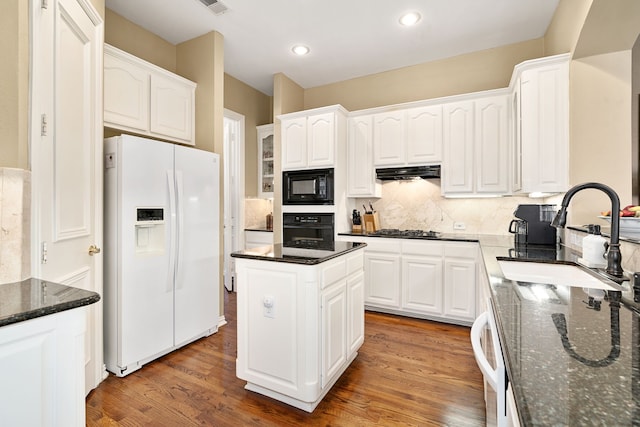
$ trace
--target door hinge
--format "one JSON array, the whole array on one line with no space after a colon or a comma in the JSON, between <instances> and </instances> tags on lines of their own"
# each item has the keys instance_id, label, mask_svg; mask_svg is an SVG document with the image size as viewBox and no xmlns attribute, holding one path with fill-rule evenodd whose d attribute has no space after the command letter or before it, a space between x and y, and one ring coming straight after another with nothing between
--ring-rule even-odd
<instances>
[{"instance_id":1,"label":"door hinge","mask_svg":"<svg viewBox=\"0 0 640 427\"><path fill-rule=\"evenodd\" d=\"M43 241L41 245L41 264L46 264L47 262L47 243Z\"/></svg>"},{"instance_id":2,"label":"door hinge","mask_svg":"<svg viewBox=\"0 0 640 427\"><path fill-rule=\"evenodd\" d=\"M48 0L41 0L41 8L43 9L47 9L48 7Z\"/></svg>"},{"instance_id":3,"label":"door hinge","mask_svg":"<svg viewBox=\"0 0 640 427\"><path fill-rule=\"evenodd\" d=\"M41 136L46 136L47 134L47 116L46 114L42 114L41 117Z\"/></svg>"}]
</instances>

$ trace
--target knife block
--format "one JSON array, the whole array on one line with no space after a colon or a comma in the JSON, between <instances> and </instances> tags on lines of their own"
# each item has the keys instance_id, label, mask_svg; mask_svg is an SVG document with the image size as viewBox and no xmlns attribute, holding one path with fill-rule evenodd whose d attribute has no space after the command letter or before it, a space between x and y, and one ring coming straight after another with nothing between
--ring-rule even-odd
<instances>
[{"instance_id":1,"label":"knife block","mask_svg":"<svg viewBox=\"0 0 640 427\"><path fill-rule=\"evenodd\" d=\"M364 214L363 217L363 224L366 232L368 233L372 233L379 230L380 229L379 220L379 216L377 212L372 213L374 214Z\"/></svg>"}]
</instances>

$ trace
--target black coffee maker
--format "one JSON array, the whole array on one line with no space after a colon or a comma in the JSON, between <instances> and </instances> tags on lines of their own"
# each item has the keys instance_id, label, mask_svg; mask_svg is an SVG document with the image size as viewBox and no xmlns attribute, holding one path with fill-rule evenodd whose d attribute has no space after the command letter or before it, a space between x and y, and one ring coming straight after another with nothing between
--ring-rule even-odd
<instances>
[{"instance_id":1,"label":"black coffee maker","mask_svg":"<svg viewBox=\"0 0 640 427\"><path fill-rule=\"evenodd\" d=\"M538 205L532 204L520 204L515 211L514 215L517 219L512 220L509 226L509 232L514 234L515 244L517 246L531 245L552 246L556 246L556 228L551 226L551 222L554 217L556 212L555 205L545 204Z\"/></svg>"}]
</instances>

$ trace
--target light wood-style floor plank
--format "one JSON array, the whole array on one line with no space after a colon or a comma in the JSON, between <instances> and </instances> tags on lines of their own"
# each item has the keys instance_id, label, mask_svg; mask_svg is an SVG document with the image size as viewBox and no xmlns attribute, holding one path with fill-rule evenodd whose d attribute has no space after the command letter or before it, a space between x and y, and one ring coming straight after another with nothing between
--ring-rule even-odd
<instances>
[{"instance_id":1,"label":"light wood-style floor plank","mask_svg":"<svg viewBox=\"0 0 640 427\"><path fill-rule=\"evenodd\" d=\"M225 316L228 323L216 333L152 362L123 379L111 375L86 398L87 426L300 426L480 426L485 424L482 376L474 360L469 338L469 328L410 318L367 312L365 318L365 341L356 359L315 410L311 414L244 389L244 383L235 376L236 340L236 295L225 292Z\"/></svg>"}]
</instances>

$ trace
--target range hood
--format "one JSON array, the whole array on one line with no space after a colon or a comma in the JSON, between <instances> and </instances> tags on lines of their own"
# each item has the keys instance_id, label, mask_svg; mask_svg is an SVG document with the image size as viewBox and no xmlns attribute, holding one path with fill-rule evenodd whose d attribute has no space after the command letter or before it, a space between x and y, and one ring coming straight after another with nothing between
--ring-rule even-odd
<instances>
[{"instance_id":1,"label":"range hood","mask_svg":"<svg viewBox=\"0 0 640 427\"><path fill-rule=\"evenodd\" d=\"M407 180L417 178L429 179L436 178L440 178L440 165L425 165L423 166L412 166L389 168L380 168L376 169L376 178L380 180Z\"/></svg>"}]
</instances>

